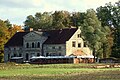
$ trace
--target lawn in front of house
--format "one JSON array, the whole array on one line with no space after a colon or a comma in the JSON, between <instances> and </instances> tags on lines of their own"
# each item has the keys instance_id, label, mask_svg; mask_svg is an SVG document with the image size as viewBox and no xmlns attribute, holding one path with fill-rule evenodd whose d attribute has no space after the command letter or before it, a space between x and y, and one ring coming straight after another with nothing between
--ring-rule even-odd
<instances>
[{"instance_id":1,"label":"lawn in front of house","mask_svg":"<svg viewBox=\"0 0 120 80\"><path fill-rule=\"evenodd\" d=\"M22 64L11 64L13 65L9 64L2 64L4 65L0 65L1 69L0 67L0 79L15 80L119 80L120 78L120 68L105 68L101 69L87 68L93 65L99 65L97 64L54 64L42 65L38 65Z\"/></svg>"}]
</instances>

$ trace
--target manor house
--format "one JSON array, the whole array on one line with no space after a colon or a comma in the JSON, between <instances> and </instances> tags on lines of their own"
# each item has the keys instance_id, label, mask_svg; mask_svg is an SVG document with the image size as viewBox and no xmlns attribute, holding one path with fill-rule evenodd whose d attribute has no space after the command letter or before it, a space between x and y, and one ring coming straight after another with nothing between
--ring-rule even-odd
<instances>
[{"instance_id":1,"label":"manor house","mask_svg":"<svg viewBox=\"0 0 120 80\"><path fill-rule=\"evenodd\" d=\"M12 59L17 59L22 58L23 61L30 61L30 58L34 57L45 56L43 57L54 56L72 56L72 55L85 57L91 58L91 55L93 59L92 51L86 44L86 43L81 37L81 32L80 28L65 28L67 29L54 30L44 31L40 30L36 31L33 30L28 32L18 32L5 44L4 49L4 61L7 62L11 60Z\"/></svg>"}]
</instances>

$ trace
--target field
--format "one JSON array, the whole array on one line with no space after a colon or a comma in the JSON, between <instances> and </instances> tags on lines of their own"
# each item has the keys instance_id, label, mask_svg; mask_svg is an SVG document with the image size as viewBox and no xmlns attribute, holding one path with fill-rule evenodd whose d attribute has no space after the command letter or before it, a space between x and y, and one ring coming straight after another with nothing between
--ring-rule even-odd
<instances>
[{"instance_id":1,"label":"field","mask_svg":"<svg viewBox=\"0 0 120 80\"><path fill-rule=\"evenodd\" d=\"M93 66L100 65L106 65L104 64L55 64L39 65L22 64L17 64L11 63L5 64L1 63L0 66L0 80L120 80L120 68L101 68L97 69Z\"/></svg>"}]
</instances>

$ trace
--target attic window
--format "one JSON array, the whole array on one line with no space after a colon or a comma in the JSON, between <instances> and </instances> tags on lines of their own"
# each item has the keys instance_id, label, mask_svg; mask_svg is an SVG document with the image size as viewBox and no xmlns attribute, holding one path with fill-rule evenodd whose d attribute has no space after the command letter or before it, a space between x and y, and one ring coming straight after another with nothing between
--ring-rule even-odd
<instances>
[{"instance_id":1,"label":"attic window","mask_svg":"<svg viewBox=\"0 0 120 80\"><path fill-rule=\"evenodd\" d=\"M81 34L78 34L77 37L80 38L81 36Z\"/></svg>"}]
</instances>

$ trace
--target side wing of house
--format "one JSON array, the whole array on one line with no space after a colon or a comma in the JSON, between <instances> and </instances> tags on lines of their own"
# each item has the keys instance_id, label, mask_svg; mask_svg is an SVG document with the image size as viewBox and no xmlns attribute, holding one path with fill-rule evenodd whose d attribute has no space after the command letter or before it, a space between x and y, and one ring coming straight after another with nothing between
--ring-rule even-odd
<instances>
[{"instance_id":1,"label":"side wing of house","mask_svg":"<svg viewBox=\"0 0 120 80\"><path fill-rule=\"evenodd\" d=\"M43 44L46 40L48 38L44 36L42 32L36 32L34 31L29 33L23 37L24 39L23 38L24 42L23 40L24 45L23 43L24 50L24 54L23 57L24 55L24 60L30 60L31 57L36 56L40 56L44 54L42 54L43 50Z\"/></svg>"},{"instance_id":2,"label":"side wing of house","mask_svg":"<svg viewBox=\"0 0 120 80\"><path fill-rule=\"evenodd\" d=\"M22 58L23 48L23 36L27 34L29 32L18 32L5 44L4 49L4 62L7 62L11 60L11 58L16 57Z\"/></svg>"},{"instance_id":3,"label":"side wing of house","mask_svg":"<svg viewBox=\"0 0 120 80\"><path fill-rule=\"evenodd\" d=\"M72 55L82 56L86 55L87 56L92 55L92 50L90 50L90 49L86 44L86 43L81 37L81 31L79 27L78 29L68 41L66 41L66 54L67 56Z\"/></svg>"}]
</instances>

